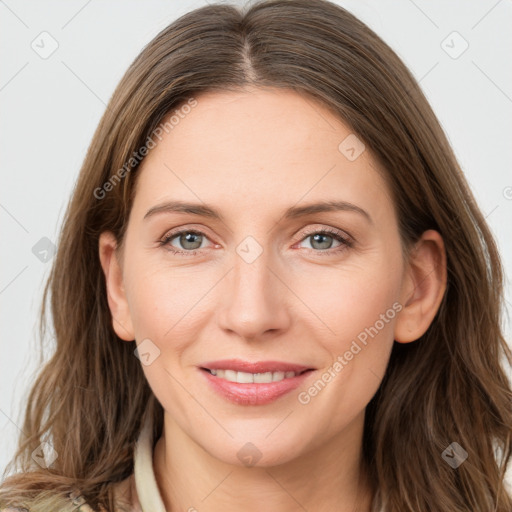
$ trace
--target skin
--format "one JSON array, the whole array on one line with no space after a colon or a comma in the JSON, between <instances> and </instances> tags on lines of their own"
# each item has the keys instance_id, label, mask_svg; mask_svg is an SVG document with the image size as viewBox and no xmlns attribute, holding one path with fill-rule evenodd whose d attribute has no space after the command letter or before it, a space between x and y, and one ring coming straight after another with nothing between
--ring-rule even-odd
<instances>
[{"instance_id":1,"label":"skin","mask_svg":"<svg viewBox=\"0 0 512 512\"><path fill-rule=\"evenodd\" d=\"M122 251L116 251L116 239L107 231L100 236L99 253L105 276L114 329L122 340L141 342L148 337L161 354L142 370L165 412L164 431L154 450L154 471L167 510L230 511L274 510L283 512L300 510L370 511L370 490L364 475L360 480L363 425L366 406L377 390L384 375L394 340L403 344L418 339L432 322L446 287L446 266L443 240L436 231L426 231L406 259L402 255L396 215L390 193L368 148L352 162L337 147L352 132L350 127L312 99L290 90L248 89L238 92L207 92L196 97L198 104L143 160ZM207 361L237 357L248 361L279 360L317 368L299 388L267 405L235 405L211 390L198 367ZM308 390L365 329L373 325L395 303L402 307L307 405L299 402L298 393ZM210 204L221 212L223 221L185 213L160 213L143 220L148 209L171 199ZM353 211L323 212L288 220L282 216L287 208L327 200L345 200L365 210L372 219ZM235 250L248 235L253 237L264 251L249 264ZM262 456L253 467L246 467L236 455L248 441L257 447ZM195 229L205 233L188 243L177 235L165 247L158 244L174 228ZM329 227L352 241L350 248L332 237L314 240L313 235ZM171 253L169 246L184 251L200 248L194 256Z\"/></svg>"}]
</instances>

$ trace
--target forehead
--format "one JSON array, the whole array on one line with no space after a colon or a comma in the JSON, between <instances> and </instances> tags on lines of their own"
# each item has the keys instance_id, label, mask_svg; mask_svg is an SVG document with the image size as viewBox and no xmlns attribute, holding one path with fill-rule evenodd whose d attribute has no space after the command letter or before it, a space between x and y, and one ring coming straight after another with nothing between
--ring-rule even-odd
<instances>
[{"instance_id":1,"label":"forehead","mask_svg":"<svg viewBox=\"0 0 512 512\"><path fill-rule=\"evenodd\" d=\"M170 113L167 120L174 114L172 129L162 134L161 139L144 160L140 168L136 194L136 203L154 203L168 198L199 201L235 208L269 208L274 204L290 204L317 199L331 200L357 198L368 204L389 201L385 185L376 162L348 125L324 106L308 96L291 90L257 88L238 92L226 91L203 93L195 97L197 104L192 108Z\"/></svg>"}]
</instances>

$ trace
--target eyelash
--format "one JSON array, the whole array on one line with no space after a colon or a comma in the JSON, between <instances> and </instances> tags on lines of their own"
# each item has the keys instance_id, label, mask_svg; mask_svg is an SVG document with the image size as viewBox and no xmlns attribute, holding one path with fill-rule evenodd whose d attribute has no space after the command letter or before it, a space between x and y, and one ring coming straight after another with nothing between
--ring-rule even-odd
<instances>
[{"instance_id":1,"label":"eyelash","mask_svg":"<svg viewBox=\"0 0 512 512\"><path fill-rule=\"evenodd\" d=\"M336 254L353 246L353 242L349 238L342 235L339 231L328 228L324 229L314 230L304 233L302 238L297 242L299 243L316 234L329 235L341 243L339 247L332 249L321 250L309 249L308 250L323 256ZM187 256L194 256L203 249L198 249L187 251L176 249L170 245L170 241L180 235L186 233L190 233L203 236L208 239L205 233L192 229L185 229L173 232L172 232L164 236L164 238L159 241L159 246L167 246L167 250L174 254L179 254Z\"/></svg>"}]
</instances>

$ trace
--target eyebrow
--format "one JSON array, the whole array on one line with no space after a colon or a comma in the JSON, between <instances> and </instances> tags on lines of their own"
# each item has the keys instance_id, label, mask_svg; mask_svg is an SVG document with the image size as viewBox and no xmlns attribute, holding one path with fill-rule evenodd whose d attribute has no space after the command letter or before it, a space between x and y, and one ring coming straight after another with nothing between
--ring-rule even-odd
<instances>
[{"instance_id":1,"label":"eyebrow","mask_svg":"<svg viewBox=\"0 0 512 512\"><path fill-rule=\"evenodd\" d=\"M294 206L287 209L283 216L286 219L294 219L313 214L325 212L346 211L359 213L371 223L374 223L368 212L358 206L346 201L323 201L300 206ZM220 212L213 207L206 204L194 203L179 201L169 201L150 208L145 215L143 219L147 219L155 215L165 213L185 213L213 219L225 222Z\"/></svg>"}]
</instances>

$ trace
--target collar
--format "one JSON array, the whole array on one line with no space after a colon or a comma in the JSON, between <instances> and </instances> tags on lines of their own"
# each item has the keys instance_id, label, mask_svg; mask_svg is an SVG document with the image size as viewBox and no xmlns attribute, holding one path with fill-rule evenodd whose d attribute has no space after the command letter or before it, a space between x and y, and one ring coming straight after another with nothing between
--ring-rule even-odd
<instances>
[{"instance_id":1,"label":"collar","mask_svg":"<svg viewBox=\"0 0 512 512\"><path fill-rule=\"evenodd\" d=\"M157 484L153 466L153 445L152 420L148 415L146 421L135 445L134 452L134 474L137 496L142 512L166 512L166 510Z\"/></svg>"}]
</instances>

